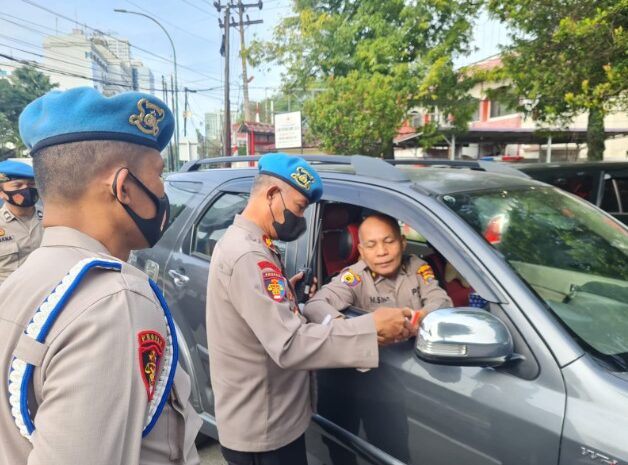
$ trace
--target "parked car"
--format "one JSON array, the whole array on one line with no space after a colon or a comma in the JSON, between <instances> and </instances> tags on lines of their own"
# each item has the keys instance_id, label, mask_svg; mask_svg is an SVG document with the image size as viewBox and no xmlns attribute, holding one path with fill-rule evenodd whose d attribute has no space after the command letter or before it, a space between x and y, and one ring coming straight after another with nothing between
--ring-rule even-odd
<instances>
[{"instance_id":1,"label":"parked car","mask_svg":"<svg viewBox=\"0 0 628 465\"><path fill-rule=\"evenodd\" d=\"M560 162L558 163L549 163L515 164L511 165L533 178L558 187L579 196L606 211L628 225L628 162Z\"/></svg>"},{"instance_id":2,"label":"parked car","mask_svg":"<svg viewBox=\"0 0 628 465\"><path fill-rule=\"evenodd\" d=\"M628 463L628 228L596 207L558 189L520 175L516 177L492 172L490 166L468 163L451 163L451 167L393 166L381 160L364 157L309 156L326 184L322 201L306 209L307 233L293 243L279 243L289 276L311 263L321 284L358 258L356 224L368 213L379 210L397 218L407 230L417 231L408 241L408 249L431 263L441 284L450 295L456 308L437 310L424 319L416 339L380 348L380 367L366 372L348 368L318 371L319 409L306 436L310 464L497 464L594 464ZM205 169L224 165L233 159L193 161L165 180L172 207L172 223L157 247L135 253L131 263L147 272L163 288L178 328L181 362L193 380L192 402L205 421L201 433L217 439L205 325L206 285L213 247L245 205L256 168ZM472 291L488 302L483 310L467 307ZM349 308L349 316L363 313L359 308ZM238 157L247 162L259 159Z\"/></svg>"}]
</instances>

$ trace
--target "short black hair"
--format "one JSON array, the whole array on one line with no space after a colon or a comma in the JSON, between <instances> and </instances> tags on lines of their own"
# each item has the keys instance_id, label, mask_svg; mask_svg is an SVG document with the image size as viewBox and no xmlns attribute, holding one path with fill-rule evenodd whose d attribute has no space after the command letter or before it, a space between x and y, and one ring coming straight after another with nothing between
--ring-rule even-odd
<instances>
[{"instance_id":1,"label":"short black hair","mask_svg":"<svg viewBox=\"0 0 628 465\"><path fill-rule=\"evenodd\" d=\"M33 166L35 174L35 180L42 199L52 199L60 201L70 201L79 199L85 192L92 181L106 170L117 165L127 167L132 171L139 166L143 156L150 148L126 142L108 141L82 141L56 145L43 148L33 154Z\"/></svg>"},{"instance_id":2,"label":"short black hair","mask_svg":"<svg viewBox=\"0 0 628 465\"><path fill-rule=\"evenodd\" d=\"M393 230L398 238L403 237L401 227L397 219L389 215L379 212L375 212L377 213L372 213L363 218L362 222L360 224L360 228L365 221L372 218L377 219L386 224Z\"/></svg>"}]
</instances>

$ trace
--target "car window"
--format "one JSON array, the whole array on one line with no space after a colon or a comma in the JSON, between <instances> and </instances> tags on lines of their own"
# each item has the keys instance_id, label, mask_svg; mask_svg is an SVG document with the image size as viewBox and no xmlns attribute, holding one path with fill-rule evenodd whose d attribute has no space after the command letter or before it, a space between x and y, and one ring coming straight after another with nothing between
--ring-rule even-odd
<instances>
[{"instance_id":1,"label":"car window","mask_svg":"<svg viewBox=\"0 0 628 465\"><path fill-rule=\"evenodd\" d=\"M235 216L243 211L248 201L249 193L225 193L215 200L196 223L194 227L195 228L191 253L206 259L210 259L217 242L224 234L230 225L233 223ZM273 241L283 256L285 249L285 243L278 241Z\"/></svg>"},{"instance_id":2,"label":"car window","mask_svg":"<svg viewBox=\"0 0 628 465\"><path fill-rule=\"evenodd\" d=\"M170 213L169 224L172 224L175 220L190 202L191 198L202 189L202 183L186 181L165 181L164 185L166 194L168 195L170 206Z\"/></svg>"},{"instance_id":3,"label":"car window","mask_svg":"<svg viewBox=\"0 0 628 465\"><path fill-rule=\"evenodd\" d=\"M579 173L555 175L548 176L540 179L545 182L553 185L593 203L595 202L594 193L594 176L583 172L577 172Z\"/></svg>"},{"instance_id":4,"label":"car window","mask_svg":"<svg viewBox=\"0 0 628 465\"><path fill-rule=\"evenodd\" d=\"M623 357L628 363L628 228L603 214L589 204L552 188L527 187L525 188L445 195L442 200L499 251L518 274L544 300L557 316L587 348L602 356Z\"/></svg>"},{"instance_id":5,"label":"car window","mask_svg":"<svg viewBox=\"0 0 628 465\"><path fill-rule=\"evenodd\" d=\"M602 201L600 207L605 211L614 213L619 211L619 205L617 195L615 188L615 183L613 179L606 179L604 183L604 191Z\"/></svg>"}]
</instances>

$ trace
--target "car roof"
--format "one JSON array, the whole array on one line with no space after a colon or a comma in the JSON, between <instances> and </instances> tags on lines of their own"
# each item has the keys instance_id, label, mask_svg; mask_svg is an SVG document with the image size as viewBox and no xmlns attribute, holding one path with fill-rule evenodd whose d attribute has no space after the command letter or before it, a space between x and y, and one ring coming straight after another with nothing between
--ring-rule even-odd
<instances>
[{"instance_id":1,"label":"car roof","mask_svg":"<svg viewBox=\"0 0 628 465\"><path fill-rule=\"evenodd\" d=\"M580 161L578 162L561 162L539 163L523 163L509 164L513 167L525 172L531 171L564 170L577 170L581 169L600 170L613 170L628 169L628 161Z\"/></svg>"},{"instance_id":2,"label":"car roof","mask_svg":"<svg viewBox=\"0 0 628 465\"><path fill-rule=\"evenodd\" d=\"M373 184L399 191L406 190L418 191L428 195L441 195L462 192L535 186L542 186L543 184L525 176L515 176L474 169L434 166L392 166L388 165L388 169L394 169L399 172L398 178L394 179L374 173L370 175L357 174L351 165L323 164L314 166L323 180L328 179L342 180L365 184ZM206 170L173 173L167 177L168 182L176 181L211 182L216 185L241 177L251 177L257 175L257 168L214 168Z\"/></svg>"}]
</instances>

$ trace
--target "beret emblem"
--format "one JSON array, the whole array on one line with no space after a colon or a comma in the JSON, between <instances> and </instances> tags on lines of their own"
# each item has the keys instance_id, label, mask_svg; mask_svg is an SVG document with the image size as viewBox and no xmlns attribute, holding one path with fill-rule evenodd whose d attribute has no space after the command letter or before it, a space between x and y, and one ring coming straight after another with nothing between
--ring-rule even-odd
<instances>
[{"instance_id":1,"label":"beret emblem","mask_svg":"<svg viewBox=\"0 0 628 465\"><path fill-rule=\"evenodd\" d=\"M165 111L161 108L147 99L143 98L138 101L137 106L139 114L134 114L129 117L129 123L136 126L141 132L155 136L159 133L158 123L164 119Z\"/></svg>"},{"instance_id":2,"label":"beret emblem","mask_svg":"<svg viewBox=\"0 0 628 465\"><path fill-rule=\"evenodd\" d=\"M303 167L298 167L295 172L292 173L291 176L297 184L306 190L310 189L311 185L314 181L314 177Z\"/></svg>"}]
</instances>

